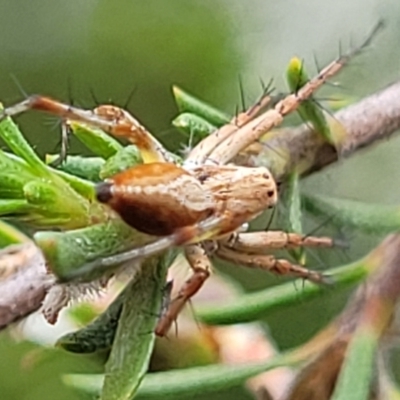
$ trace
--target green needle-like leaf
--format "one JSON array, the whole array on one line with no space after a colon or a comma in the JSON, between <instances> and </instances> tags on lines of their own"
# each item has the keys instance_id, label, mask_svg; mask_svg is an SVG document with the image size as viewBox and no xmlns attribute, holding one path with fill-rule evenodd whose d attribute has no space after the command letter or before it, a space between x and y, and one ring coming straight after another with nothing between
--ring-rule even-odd
<instances>
[{"instance_id":1,"label":"green needle-like leaf","mask_svg":"<svg viewBox=\"0 0 400 400\"><path fill-rule=\"evenodd\" d=\"M28 213L32 211L32 205L28 204L27 200L17 199L0 199L0 216L6 216L6 217L18 215L18 218L24 219L23 214Z\"/></svg>"},{"instance_id":2,"label":"green needle-like leaf","mask_svg":"<svg viewBox=\"0 0 400 400\"><path fill-rule=\"evenodd\" d=\"M77 122L70 122L70 126L72 131L77 138L89 149L96 155L102 158L107 159L123 148L123 146L117 141L106 133L101 130L97 128L89 127L88 125Z\"/></svg>"},{"instance_id":3,"label":"green needle-like leaf","mask_svg":"<svg viewBox=\"0 0 400 400\"><path fill-rule=\"evenodd\" d=\"M143 160L139 149L134 145L130 145L123 148L110 157L101 168L99 175L101 179L105 179L114 175L129 168L136 166L143 163Z\"/></svg>"},{"instance_id":4,"label":"green needle-like leaf","mask_svg":"<svg viewBox=\"0 0 400 400\"><path fill-rule=\"evenodd\" d=\"M154 331L161 311L163 295L167 272L171 258L167 251L167 255L153 257L146 260L125 294L125 299L111 353L106 365L106 373L100 400L127 400L132 399L147 371L150 358L153 349L155 337Z\"/></svg>"},{"instance_id":5,"label":"green needle-like leaf","mask_svg":"<svg viewBox=\"0 0 400 400\"><path fill-rule=\"evenodd\" d=\"M86 179L93 182L97 182L101 180L99 176L101 167L104 165L105 161L103 158L99 157L67 156L65 160L57 167L57 170L60 170L72 175ZM50 164L59 158L59 155L53 155L48 154L46 157L46 163Z\"/></svg>"},{"instance_id":6,"label":"green needle-like leaf","mask_svg":"<svg viewBox=\"0 0 400 400\"><path fill-rule=\"evenodd\" d=\"M95 186L92 182L87 180L60 170L53 170L52 168L53 173L60 177L69 184L69 186L73 189L80 195L92 203L95 199L95 189L94 191Z\"/></svg>"},{"instance_id":7,"label":"green needle-like leaf","mask_svg":"<svg viewBox=\"0 0 400 400\"><path fill-rule=\"evenodd\" d=\"M148 400L153 399L195 399L197 395L202 395L216 392L243 384L248 379L258 374L278 367L292 364L289 355L281 354L269 361L248 364L231 366L225 365L211 365L171 371L147 374L142 384L139 389L135 399L144 399ZM65 375L64 382L68 385L75 387L90 393L99 393L103 377L102 375Z\"/></svg>"},{"instance_id":8,"label":"green needle-like leaf","mask_svg":"<svg viewBox=\"0 0 400 400\"><path fill-rule=\"evenodd\" d=\"M352 200L344 199L337 199L332 197L320 196L302 195L302 199L305 209L312 214L318 216L323 216L329 218L330 223L340 228L347 227L354 228L358 230L373 234L385 234L398 231L400 230L400 207L380 204L370 204Z\"/></svg>"},{"instance_id":9,"label":"green needle-like leaf","mask_svg":"<svg viewBox=\"0 0 400 400\"><path fill-rule=\"evenodd\" d=\"M110 349L113 343L120 316L125 298L125 292L131 290L129 286L123 291L117 297L104 312L97 317L92 323L77 331L65 335L58 339L55 345L68 351L76 353L92 353L97 351Z\"/></svg>"},{"instance_id":10,"label":"green needle-like leaf","mask_svg":"<svg viewBox=\"0 0 400 400\"><path fill-rule=\"evenodd\" d=\"M25 199L39 207L36 211L47 210L42 219L38 213L36 216L25 215L25 221L35 221L37 225L52 226L60 225L63 227L75 228L87 225L91 219L91 205L85 198L81 196L63 179L58 176L43 162L39 158L20 132L17 126L10 118L7 118L0 123L0 136L6 143L13 152L13 156L4 154L8 159L9 163L13 163L15 170L23 169L26 163L29 168L29 172L34 175L34 179L26 173L21 175L26 181L23 188L24 194L33 195ZM59 201L53 202L56 199L62 199L62 213L69 214L69 218L63 219L56 216L60 214ZM46 184L48 186L45 191ZM27 185L29 190L26 189Z\"/></svg>"},{"instance_id":11,"label":"green needle-like leaf","mask_svg":"<svg viewBox=\"0 0 400 400\"><path fill-rule=\"evenodd\" d=\"M304 121L311 123L315 131L327 142L334 145L335 141L325 116L319 105L311 98L309 100L305 101L299 106L298 111L299 114ZM307 83L308 83L309 79L308 75L305 70L304 64L297 57L291 58L291 60L287 69L286 74L288 85L292 92L296 92Z\"/></svg>"},{"instance_id":12,"label":"green needle-like leaf","mask_svg":"<svg viewBox=\"0 0 400 400\"><path fill-rule=\"evenodd\" d=\"M176 86L173 86L173 92L178 108L181 113L189 112L203 118L211 124L219 127L229 122L231 118L226 114L204 102L200 100Z\"/></svg>"},{"instance_id":13,"label":"green needle-like leaf","mask_svg":"<svg viewBox=\"0 0 400 400\"><path fill-rule=\"evenodd\" d=\"M0 249L13 244L21 243L25 242L29 240L29 238L14 227L1 220L0 221Z\"/></svg>"},{"instance_id":14,"label":"green needle-like leaf","mask_svg":"<svg viewBox=\"0 0 400 400\"><path fill-rule=\"evenodd\" d=\"M15 155L26 161L27 164L34 170L38 177L41 176L47 176L50 174L47 170L46 165L42 162L33 149L24 138L17 125L13 122L11 118L7 118L0 122L0 136L5 142Z\"/></svg>"},{"instance_id":15,"label":"green needle-like leaf","mask_svg":"<svg viewBox=\"0 0 400 400\"><path fill-rule=\"evenodd\" d=\"M205 119L195 114L186 112L178 115L172 122L172 124L186 134L190 138L192 139L192 146L209 135L217 129L217 127L209 122Z\"/></svg>"},{"instance_id":16,"label":"green needle-like leaf","mask_svg":"<svg viewBox=\"0 0 400 400\"><path fill-rule=\"evenodd\" d=\"M279 214L279 219L282 220L282 229L288 232L292 232L300 234L303 234L302 221L302 214L300 192L300 175L294 170L288 177L284 185L283 195L281 197L279 210L282 210ZM289 253L294 257L296 261L303 265L306 265L305 252L304 248L298 248L296 249L290 249Z\"/></svg>"},{"instance_id":17,"label":"green needle-like leaf","mask_svg":"<svg viewBox=\"0 0 400 400\"><path fill-rule=\"evenodd\" d=\"M344 365L339 376L338 382L331 400L368 400L371 387L371 381L375 360L375 355L379 337L365 328L360 331L358 330L350 343L346 356Z\"/></svg>"}]
</instances>

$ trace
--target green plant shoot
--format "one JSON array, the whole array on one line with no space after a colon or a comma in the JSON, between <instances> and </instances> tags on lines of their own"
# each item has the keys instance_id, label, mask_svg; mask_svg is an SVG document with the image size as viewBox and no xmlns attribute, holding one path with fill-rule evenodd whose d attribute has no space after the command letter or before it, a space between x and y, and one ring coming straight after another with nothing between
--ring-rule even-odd
<instances>
[{"instance_id":1,"label":"green plant shoot","mask_svg":"<svg viewBox=\"0 0 400 400\"><path fill-rule=\"evenodd\" d=\"M303 121L310 123L315 131L327 142L335 146L336 141L333 135L323 112L314 99L312 98L304 102L298 107L298 112ZM293 57L290 61L286 73L286 77L289 88L292 92L296 92L308 82L309 78L305 70L303 62L298 57Z\"/></svg>"}]
</instances>

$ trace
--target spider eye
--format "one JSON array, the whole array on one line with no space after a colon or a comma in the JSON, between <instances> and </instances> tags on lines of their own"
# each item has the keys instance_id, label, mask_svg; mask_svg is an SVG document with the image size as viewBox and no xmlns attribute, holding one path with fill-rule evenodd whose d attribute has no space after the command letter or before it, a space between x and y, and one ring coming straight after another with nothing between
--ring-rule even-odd
<instances>
[{"instance_id":1,"label":"spider eye","mask_svg":"<svg viewBox=\"0 0 400 400\"><path fill-rule=\"evenodd\" d=\"M270 190L267 192L267 196L269 197L273 197L274 196L276 192L274 190Z\"/></svg>"},{"instance_id":2,"label":"spider eye","mask_svg":"<svg viewBox=\"0 0 400 400\"><path fill-rule=\"evenodd\" d=\"M113 196L112 190L112 183L108 182L104 182L97 184L95 188L95 192L97 200L102 203L107 203L111 200Z\"/></svg>"}]
</instances>

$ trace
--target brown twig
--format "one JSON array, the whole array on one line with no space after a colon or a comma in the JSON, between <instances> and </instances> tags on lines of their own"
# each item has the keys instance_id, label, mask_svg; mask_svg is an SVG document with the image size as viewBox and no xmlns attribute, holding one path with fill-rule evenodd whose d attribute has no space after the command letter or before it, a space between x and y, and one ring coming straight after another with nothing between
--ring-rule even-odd
<instances>
[{"instance_id":1,"label":"brown twig","mask_svg":"<svg viewBox=\"0 0 400 400\"><path fill-rule=\"evenodd\" d=\"M20 319L39 309L46 294L47 290L51 287L55 280L53 276L48 274L45 267L45 261L41 252L33 242L27 242L22 244L10 246L2 250L0 254L0 330L11 323Z\"/></svg>"}]
</instances>

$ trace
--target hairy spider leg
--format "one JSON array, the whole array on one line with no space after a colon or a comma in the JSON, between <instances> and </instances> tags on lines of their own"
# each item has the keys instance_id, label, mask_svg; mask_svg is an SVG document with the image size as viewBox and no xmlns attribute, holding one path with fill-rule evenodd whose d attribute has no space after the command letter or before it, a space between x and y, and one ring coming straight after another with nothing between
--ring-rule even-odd
<instances>
[{"instance_id":1,"label":"hairy spider leg","mask_svg":"<svg viewBox=\"0 0 400 400\"><path fill-rule=\"evenodd\" d=\"M241 266L266 270L278 275L284 275L296 277L311 281L312 282L318 284L330 284L332 279L319 272L308 269L300 265L294 264L285 259L277 259L274 255L258 254L247 254L224 246L220 246L215 253L216 256L222 259Z\"/></svg>"},{"instance_id":2,"label":"hairy spider leg","mask_svg":"<svg viewBox=\"0 0 400 400\"><path fill-rule=\"evenodd\" d=\"M14 116L32 109L47 112L60 117L64 120L79 122L84 123L99 128L112 135L118 137L122 137L137 145L142 154L144 162L166 161L170 161L171 157L161 144L134 118L127 112L115 106L107 105L100 106L93 110L85 110L60 102L49 97L37 95L32 95L23 101L12 106L6 108L0 112L0 121L8 117Z\"/></svg>"},{"instance_id":3,"label":"hairy spider leg","mask_svg":"<svg viewBox=\"0 0 400 400\"><path fill-rule=\"evenodd\" d=\"M190 245L185 248L185 255L193 272L189 279L187 280L179 291L177 296L170 303L164 314L161 317L155 330L155 334L162 337L166 335L184 307L190 300L201 288L210 275L211 263L204 249L199 245Z\"/></svg>"},{"instance_id":4,"label":"hairy spider leg","mask_svg":"<svg viewBox=\"0 0 400 400\"><path fill-rule=\"evenodd\" d=\"M345 54L341 54L311 79L295 93L290 94L280 101L274 107L258 117L253 119L247 123L245 122L240 129L232 129L222 132L219 130L210 135L202 141L193 149L186 162L195 165L201 165L207 163L225 164L247 147L258 140L267 132L282 123L284 117L298 108L303 101L307 100L330 78L335 75L355 56L362 52L363 49L369 45L379 30L384 26L383 21L379 21L361 45L352 49Z\"/></svg>"},{"instance_id":5,"label":"hairy spider leg","mask_svg":"<svg viewBox=\"0 0 400 400\"><path fill-rule=\"evenodd\" d=\"M155 242L114 255L92 261L73 271L63 279L67 281L78 279L82 276L89 274L95 270L99 272L108 270L114 267L122 264L126 262L133 262L143 258L152 256L170 248L174 246L182 246L199 242L209 239L217 234L223 218L219 217L211 217L193 226L190 226L179 229L173 234L156 240Z\"/></svg>"}]
</instances>

